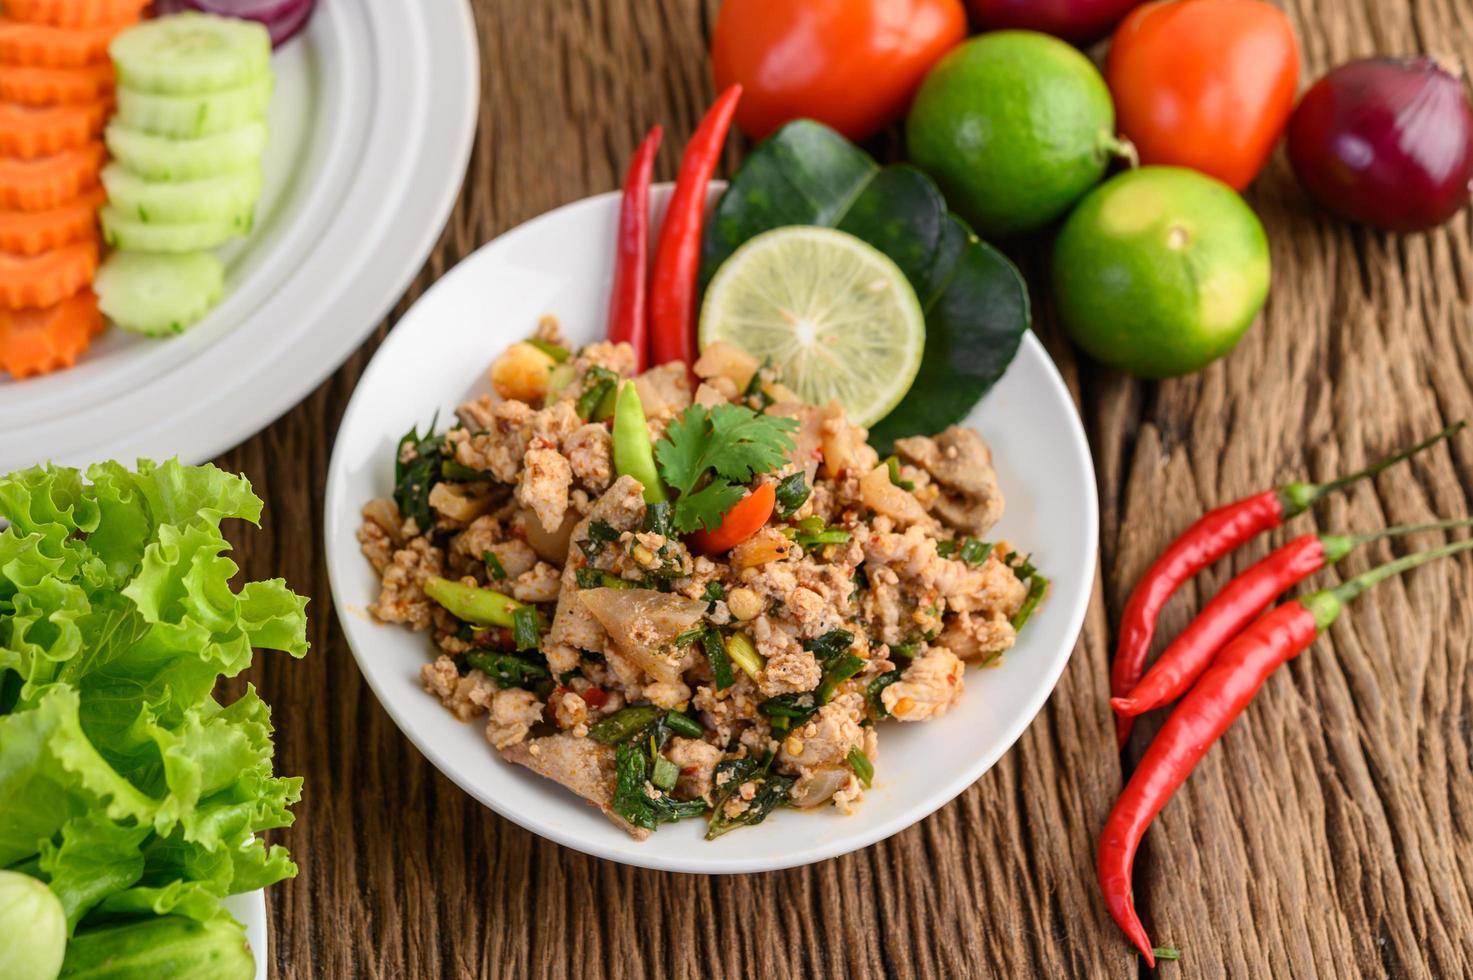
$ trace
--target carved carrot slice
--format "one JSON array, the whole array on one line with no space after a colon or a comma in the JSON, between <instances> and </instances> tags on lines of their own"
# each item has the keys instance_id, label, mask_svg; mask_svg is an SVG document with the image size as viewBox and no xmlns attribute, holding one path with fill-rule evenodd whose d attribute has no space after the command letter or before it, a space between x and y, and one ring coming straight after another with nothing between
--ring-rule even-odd
<instances>
[{"instance_id":1,"label":"carved carrot slice","mask_svg":"<svg viewBox=\"0 0 1473 980\"><path fill-rule=\"evenodd\" d=\"M98 232L97 211L106 201L105 191L99 186L70 201L55 208L42 211L0 211L0 252L26 256L37 255L77 241L96 240Z\"/></svg>"},{"instance_id":2,"label":"carved carrot slice","mask_svg":"<svg viewBox=\"0 0 1473 980\"><path fill-rule=\"evenodd\" d=\"M90 27L136 21L150 0L6 0L6 12L13 19L24 22L69 28Z\"/></svg>"},{"instance_id":3,"label":"carved carrot slice","mask_svg":"<svg viewBox=\"0 0 1473 980\"><path fill-rule=\"evenodd\" d=\"M92 142L82 148L33 159L0 158L0 209L32 211L45 210L59 206L97 185L100 171L105 158L105 150L100 142Z\"/></svg>"},{"instance_id":4,"label":"carved carrot slice","mask_svg":"<svg viewBox=\"0 0 1473 980\"><path fill-rule=\"evenodd\" d=\"M27 23L0 15L0 64L25 67L70 68L108 62L107 48L112 39L133 22L106 23L93 27L60 28L46 24Z\"/></svg>"},{"instance_id":5,"label":"carved carrot slice","mask_svg":"<svg viewBox=\"0 0 1473 980\"><path fill-rule=\"evenodd\" d=\"M42 309L8 310L0 309L0 372L6 372L18 379L70 367L90 345L91 339L103 330L105 325L94 294L89 290L85 290L57 304Z\"/></svg>"},{"instance_id":6,"label":"carved carrot slice","mask_svg":"<svg viewBox=\"0 0 1473 980\"><path fill-rule=\"evenodd\" d=\"M111 108L111 99L88 103L38 108L0 101L0 155L25 159L52 156L70 150L81 149L100 135Z\"/></svg>"},{"instance_id":7,"label":"carved carrot slice","mask_svg":"<svg viewBox=\"0 0 1473 980\"><path fill-rule=\"evenodd\" d=\"M101 63L75 68L22 67L0 64L0 100L28 106L41 107L95 102L111 94L115 84L115 74L111 63Z\"/></svg>"},{"instance_id":8,"label":"carved carrot slice","mask_svg":"<svg viewBox=\"0 0 1473 980\"><path fill-rule=\"evenodd\" d=\"M80 241L38 255L24 256L0 253L0 305L11 309L48 307L74 295L91 282L96 271L98 258L98 247L95 241Z\"/></svg>"}]
</instances>

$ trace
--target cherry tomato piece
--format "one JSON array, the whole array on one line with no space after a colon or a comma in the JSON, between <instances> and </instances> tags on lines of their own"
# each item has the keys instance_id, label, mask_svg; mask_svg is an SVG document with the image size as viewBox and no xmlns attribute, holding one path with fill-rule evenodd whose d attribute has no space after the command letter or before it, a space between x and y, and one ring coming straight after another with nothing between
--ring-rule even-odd
<instances>
[{"instance_id":1,"label":"cherry tomato piece","mask_svg":"<svg viewBox=\"0 0 1473 980\"><path fill-rule=\"evenodd\" d=\"M722 554L756 534L766 523L775 508L775 487L770 483L763 483L732 507L724 516L720 525L713 531L697 531L689 536L689 543L696 550L709 556Z\"/></svg>"},{"instance_id":2,"label":"cherry tomato piece","mask_svg":"<svg viewBox=\"0 0 1473 980\"><path fill-rule=\"evenodd\" d=\"M867 139L902 117L926 72L948 50L966 38L966 11L959 0L724 0L718 15L712 38L713 69L718 90L739 82L745 91L736 116L737 124L751 137L761 139L795 118L810 118L826 124L853 140Z\"/></svg>"},{"instance_id":3,"label":"cherry tomato piece","mask_svg":"<svg viewBox=\"0 0 1473 980\"><path fill-rule=\"evenodd\" d=\"M1116 29L1105 76L1115 99L1120 132L1135 144L1142 163L1185 166L1217 178L1239 191L1247 187L1262 169L1282 135L1294 105L1300 62L1292 26L1281 10L1261 0L1157 0L1139 7Z\"/></svg>"}]
</instances>

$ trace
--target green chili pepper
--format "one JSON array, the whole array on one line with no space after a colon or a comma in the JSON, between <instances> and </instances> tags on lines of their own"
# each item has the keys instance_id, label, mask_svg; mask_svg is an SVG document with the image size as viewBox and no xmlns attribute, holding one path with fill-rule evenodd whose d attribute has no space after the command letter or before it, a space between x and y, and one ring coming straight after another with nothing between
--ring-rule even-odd
<instances>
[{"instance_id":1,"label":"green chili pepper","mask_svg":"<svg viewBox=\"0 0 1473 980\"><path fill-rule=\"evenodd\" d=\"M650 431L635 385L631 382L624 382L619 389L614 411L613 440L612 452L616 473L633 477L642 484L645 502L651 504L666 501L667 495L656 468Z\"/></svg>"},{"instance_id":2,"label":"green chili pepper","mask_svg":"<svg viewBox=\"0 0 1473 980\"><path fill-rule=\"evenodd\" d=\"M428 580L423 587L424 593L461 620L479 625L500 627L510 629L515 626L514 614L523 604L501 593L437 577Z\"/></svg>"},{"instance_id":3,"label":"green chili pepper","mask_svg":"<svg viewBox=\"0 0 1473 980\"><path fill-rule=\"evenodd\" d=\"M537 337L527 339L526 343L552 358L556 363L561 364L569 359L571 352L565 347Z\"/></svg>"}]
</instances>

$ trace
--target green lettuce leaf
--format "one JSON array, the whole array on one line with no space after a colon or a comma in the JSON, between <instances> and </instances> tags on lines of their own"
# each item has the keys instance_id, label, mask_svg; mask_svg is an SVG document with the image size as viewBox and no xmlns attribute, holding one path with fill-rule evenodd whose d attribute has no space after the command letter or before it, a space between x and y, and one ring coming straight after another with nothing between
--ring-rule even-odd
<instances>
[{"instance_id":1,"label":"green lettuce leaf","mask_svg":"<svg viewBox=\"0 0 1473 980\"><path fill-rule=\"evenodd\" d=\"M259 523L262 505L245 479L213 468L141 461L134 470L113 462L92 466L85 475L62 467L39 467L0 477L0 517L10 524L0 534L0 866L47 880L79 935L143 921L229 920L218 899L269 885L297 873L284 848L263 842L261 832L290 825L301 780L274 775L271 712L253 688L226 706L212 696L218 681L247 669L257 648L306 654L306 601L278 579L230 586L238 572L220 524L229 517ZM117 935L135 937L189 932L124 928Z\"/></svg>"}]
</instances>

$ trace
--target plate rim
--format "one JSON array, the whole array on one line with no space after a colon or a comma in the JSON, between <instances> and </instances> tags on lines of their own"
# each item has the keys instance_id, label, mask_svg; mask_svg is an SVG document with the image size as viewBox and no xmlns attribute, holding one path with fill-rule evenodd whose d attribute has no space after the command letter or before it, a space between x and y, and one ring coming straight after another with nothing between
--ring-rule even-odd
<instances>
[{"instance_id":1,"label":"plate rim","mask_svg":"<svg viewBox=\"0 0 1473 980\"><path fill-rule=\"evenodd\" d=\"M335 277L312 317L302 318L299 340L243 370L244 381L212 385L197 364L252 326L272 298L268 294L251 303L248 314L203 349L169 365L137 387L135 398L107 408L90 403L75 416L39 420L20 429L31 444L11 461L17 467L48 461L77 465L119 455L176 456L188 464L208 460L252 437L301 403L347 360L389 313L421 271L448 222L468 170L479 119L481 71L478 34L469 0L403 7L391 1L371 0L367 18L350 3L333 11L364 19L373 48L365 57L369 75L354 78L371 89L382 83L375 69L392 39L375 37L389 30L382 24L375 30L373 10L404 11L423 39L423 60L411 69L424 77L424 97L445 122L428 134L413 164L438 159L444 181L421 181L415 168L394 190L412 190L414 204L376 221L368 218L354 229L374 232L375 242L401 242L393 251L392 275L374 266L381 249L365 248L349 272ZM35 446L55 437L56 424L92 430L88 437L37 453ZM141 394L185 386L199 398L159 400ZM341 181L341 174L323 174L322 181L345 184L339 197L345 201L362 182ZM97 427L97 418L118 413L134 420L130 426ZM380 119L361 131L364 141L372 140L384 124ZM333 317L353 323L338 330L320 330ZM350 307L364 311L361 316L343 317L340 311ZM273 292L282 293L295 278L289 275ZM292 357L303 347L317 356Z\"/></svg>"},{"instance_id":2,"label":"plate rim","mask_svg":"<svg viewBox=\"0 0 1473 980\"><path fill-rule=\"evenodd\" d=\"M1083 586L1066 613L1067 649L1044 682L1032 687L1026 712L998 738L995 747L958 771L919 808L877 822L858 833L785 858L750 857L732 860L674 857L652 849L616 850L560 826L539 825L499 805L490 792L463 777L445 750L417 734L417 729L394 706L352 639L351 602L345 602L332 542L352 530L342 527L347 515L332 505L342 493L340 483L347 478L342 436L360 398L365 398L373 376L392 358L398 337L408 338L408 332L395 331L376 352L362 373L340 419L329 463L323 502L323 546L331 598L338 625L361 676L401 734L444 776L477 802L525 830L580 852L630 866L682 873L717 874L757 873L805 866L867 848L919 823L952 801L994 767L1039 717L1078 647L1099 566L1099 515L1097 473L1077 403L1045 347L1030 327L1020 346L1039 359L1053 393L1067 405L1069 443L1089 475L1083 534L1089 559ZM443 291L454 289L457 278L470 275L478 256L505 238L570 209L618 200L620 191L611 191L564 203L508 229L464 257L416 300L416 307ZM657 210L672 184L655 184L652 205ZM412 323L413 306L399 322ZM725 182L712 181L713 197Z\"/></svg>"}]
</instances>

